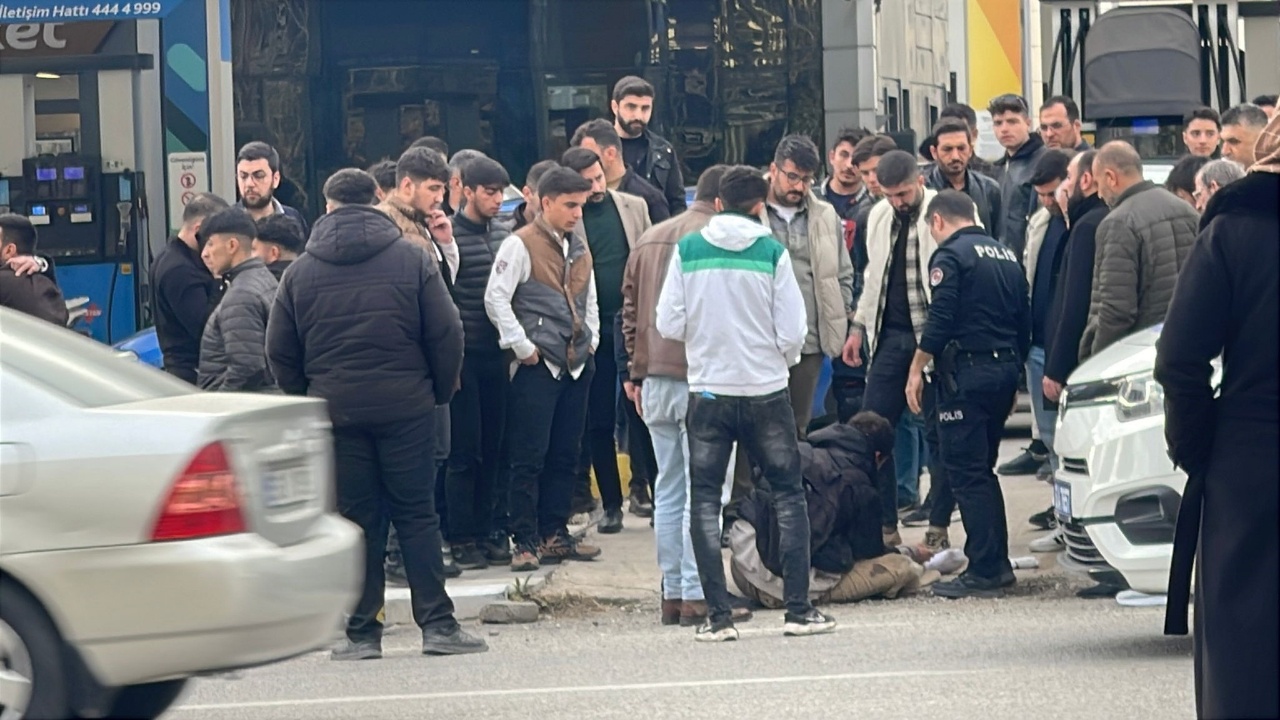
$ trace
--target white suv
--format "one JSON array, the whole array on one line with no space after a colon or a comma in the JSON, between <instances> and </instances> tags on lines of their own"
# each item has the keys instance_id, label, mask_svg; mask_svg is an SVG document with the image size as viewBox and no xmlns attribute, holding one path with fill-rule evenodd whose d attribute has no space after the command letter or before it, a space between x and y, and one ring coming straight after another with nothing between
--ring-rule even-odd
<instances>
[{"instance_id":1,"label":"white suv","mask_svg":"<svg viewBox=\"0 0 1280 720\"><path fill-rule=\"evenodd\" d=\"M1151 594L1166 593L1174 530L1186 475L1169 461L1165 439L1163 391L1152 375L1161 325L1157 325L1124 338L1084 362L1070 377L1061 402L1054 443L1060 461L1054 482L1054 507L1067 544L1059 564L1095 579ZM1215 386L1220 372L1215 361Z\"/></svg>"}]
</instances>

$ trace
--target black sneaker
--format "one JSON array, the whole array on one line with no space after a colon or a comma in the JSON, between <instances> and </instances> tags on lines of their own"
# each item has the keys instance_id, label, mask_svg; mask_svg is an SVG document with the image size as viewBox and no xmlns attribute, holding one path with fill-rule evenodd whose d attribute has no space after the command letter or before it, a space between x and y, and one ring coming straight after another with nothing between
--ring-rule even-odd
<instances>
[{"instance_id":1,"label":"black sneaker","mask_svg":"<svg viewBox=\"0 0 1280 720\"><path fill-rule=\"evenodd\" d=\"M632 488L629 498L629 512L632 514L642 518L652 518L654 511L654 506L646 484L640 483L636 483Z\"/></svg>"},{"instance_id":2,"label":"black sneaker","mask_svg":"<svg viewBox=\"0 0 1280 720\"><path fill-rule=\"evenodd\" d=\"M602 534L617 534L623 530L623 514L620 508L615 510L605 510L604 515L597 527L597 531Z\"/></svg>"},{"instance_id":3,"label":"black sneaker","mask_svg":"<svg viewBox=\"0 0 1280 720\"><path fill-rule=\"evenodd\" d=\"M496 531L480 544L480 548L489 564L503 564L509 562L512 558L510 539L506 533L500 531Z\"/></svg>"},{"instance_id":4,"label":"black sneaker","mask_svg":"<svg viewBox=\"0 0 1280 720\"><path fill-rule=\"evenodd\" d=\"M789 612L785 614L784 636L806 636L830 633L834 631L837 625L836 621L815 608L811 608L804 616L797 616Z\"/></svg>"},{"instance_id":5,"label":"black sneaker","mask_svg":"<svg viewBox=\"0 0 1280 720\"><path fill-rule=\"evenodd\" d=\"M382 651L380 643L373 641L362 641L356 642L347 640L331 651L330 660L335 661L351 661L377 659L382 659Z\"/></svg>"},{"instance_id":6,"label":"black sneaker","mask_svg":"<svg viewBox=\"0 0 1280 720\"><path fill-rule=\"evenodd\" d=\"M447 579L459 578L462 574L462 569L457 566L453 558L452 547L446 544L441 548L444 576Z\"/></svg>"},{"instance_id":7,"label":"black sneaker","mask_svg":"<svg viewBox=\"0 0 1280 720\"><path fill-rule=\"evenodd\" d=\"M479 570L488 568L488 561L477 545L473 543L452 546L452 554L454 565L460 570Z\"/></svg>"},{"instance_id":8,"label":"black sneaker","mask_svg":"<svg viewBox=\"0 0 1280 720\"><path fill-rule=\"evenodd\" d=\"M1013 476L1034 475L1048 458L1047 449L1037 441L1033 441L1031 445L1015 458L997 467L996 474L1004 476Z\"/></svg>"},{"instance_id":9,"label":"black sneaker","mask_svg":"<svg viewBox=\"0 0 1280 720\"><path fill-rule=\"evenodd\" d=\"M450 630L426 629L422 630L423 644L422 653L428 655L453 655L470 654L487 652L489 648L484 640L468 633L459 626L455 626Z\"/></svg>"},{"instance_id":10,"label":"black sneaker","mask_svg":"<svg viewBox=\"0 0 1280 720\"><path fill-rule=\"evenodd\" d=\"M1013 584L1008 575L993 579L981 577L969 572L965 572L955 579L933 583L932 587L934 595L951 599L974 598L995 599L1004 597L1004 588Z\"/></svg>"},{"instance_id":11,"label":"black sneaker","mask_svg":"<svg viewBox=\"0 0 1280 720\"><path fill-rule=\"evenodd\" d=\"M1028 520L1030 524L1042 530L1051 530L1056 529L1058 524L1054 508L1051 507L1046 510L1031 516Z\"/></svg>"},{"instance_id":12,"label":"black sneaker","mask_svg":"<svg viewBox=\"0 0 1280 720\"><path fill-rule=\"evenodd\" d=\"M708 618L695 630L695 642L727 642L739 640L739 633L733 624L732 620L726 620L715 624Z\"/></svg>"},{"instance_id":13,"label":"black sneaker","mask_svg":"<svg viewBox=\"0 0 1280 720\"><path fill-rule=\"evenodd\" d=\"M930 513L930 508L926 506L922 506L905 514L900 517L901 524L905 527L917 527L929 525Z\"/></svg>"}]
</instances>

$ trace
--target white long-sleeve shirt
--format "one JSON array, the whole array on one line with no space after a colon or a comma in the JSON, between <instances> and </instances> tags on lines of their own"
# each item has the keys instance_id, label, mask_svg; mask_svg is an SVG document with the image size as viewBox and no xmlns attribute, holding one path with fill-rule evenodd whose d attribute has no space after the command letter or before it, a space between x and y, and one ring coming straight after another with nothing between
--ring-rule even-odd
<instances>
[{"instance_id":1,"label":"white long-sleeve shirt","mask_svg":"<svg viewBox=\"0 0 1280 720\"><path fill-rule=\"evenodd\" d=\"M529 280L531 275L531 259L522 239L513 235L504 240L495 258L485 293L485 305L487 314L499 332L499 346L504 349L511 349L519 360L527 359L538 350L528 338L512 307L512 299L517 288ZM591 352L595 352L600 340L600 320L594 272L588 284L585 322L592 335ZM543 362L555 378L562 377L562 368L544 358ZM570 243L565 237L559 236L562 251L567 259ZM571 376L577 380L585 367L585 363L574 370L570 370ZM513 363L512 374L517 367Z\"/></svg>"},{"instance_id":2,"label":"white long-sleeve shirt","mask_svg":"<svg viewBox=\"0 0 1280 720\"><path fill-rule=\"evenodd\" d=\"M657 309L657 329L664 338L685 343L691 391L736 396L762 396L787 388L790 366L798 362L808 331L804 302L786 249L770 236L770 229L746 217L718 214L702 232L681 241L671 259Z\"/></svg>"}]
</instances>

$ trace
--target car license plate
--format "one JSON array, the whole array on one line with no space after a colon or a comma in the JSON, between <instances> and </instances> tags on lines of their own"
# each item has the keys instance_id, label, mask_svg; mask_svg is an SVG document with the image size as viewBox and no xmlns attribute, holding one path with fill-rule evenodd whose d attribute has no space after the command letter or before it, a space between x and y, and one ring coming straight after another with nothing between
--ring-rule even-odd
<instances>
[{"instance_id":1,"label":"car license plate","mask_svg":"<svg viewBox=\"0 0 1280 720\"><path fill-rule=\"evenodd\" d=\"M1059 481L1055 481L1054 486L1054 506L1056 514L1061 517L1069 519L1072 517L1071 488L1069 483Z\"/></svg>"},{"instance_id":2,"label":"car license plate","mask_svg":"<svg viewBox=\"0 0 1280 720\"><path fill-rule=\"evenodd\" d=\"M263 476L263 485L264 505L268 508L278 508L306 502L315 498L316 495L311 472L305 467L266 471Z\"/></svg>"}]
</instances>

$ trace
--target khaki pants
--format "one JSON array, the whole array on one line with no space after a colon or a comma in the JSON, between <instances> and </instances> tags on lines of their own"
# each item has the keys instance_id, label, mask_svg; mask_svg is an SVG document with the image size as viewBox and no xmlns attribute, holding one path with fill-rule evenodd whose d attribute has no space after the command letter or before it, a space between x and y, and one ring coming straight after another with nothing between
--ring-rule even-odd
<instances>
[{"instance_id":1,"label":"khaki pants","mask_svg":"<svg viewBox=\"0 0 1280 720\"><path fill-rule=\"evenodd\" d=\"M803 439L806 435L807 426L812 419L812 410L819 378L824 358L823 354L809 354L801 356L800 362L790 368L788 388L799 439Z\"/></svg>"}]
</instances>

